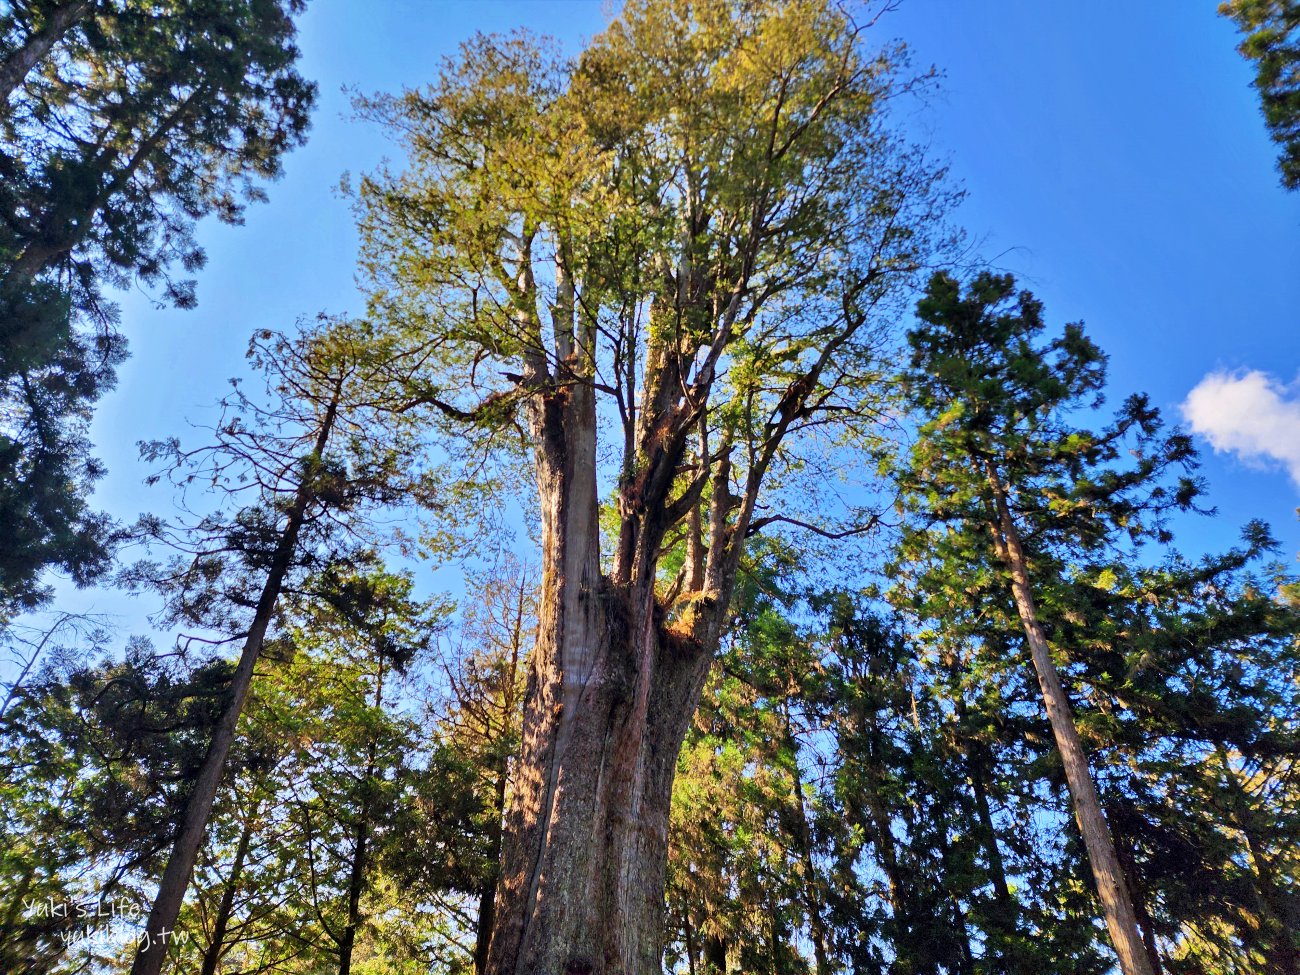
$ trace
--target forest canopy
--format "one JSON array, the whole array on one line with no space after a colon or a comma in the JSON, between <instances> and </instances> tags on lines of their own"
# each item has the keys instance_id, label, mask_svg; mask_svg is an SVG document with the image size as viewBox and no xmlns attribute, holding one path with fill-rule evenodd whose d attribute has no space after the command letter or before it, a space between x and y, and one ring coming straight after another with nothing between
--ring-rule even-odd
<instances>
[{"instance_id":1,"label":"forest canopy","mask_svg":"<svg viewBox=\"0 0 1300 975\"><path fill-rule=\"evenodd\" d=\"M1147 391L1120 387L1112 330L1078 321L962 226L967 190L921 125L949 82L891 33L897 5L817 0L626 0L581 44L519 30L475 34L403 87L350 95L348 132L383 141L387 158L341 185L355 225L356 301L282 323L245 309L246 364L199 423L137 424L144 514L97 510L94 412L126 367L132 287L161 307L202 310L208 217L238 228L303 144L318 92L296 40L344 13L294 0L17 0L0 9L0 543L0 973L728 975L1300 975L1300 580L1287 547L1257 513L1224 533L1198 440ZM1287 187L1296 13L1289 4L1236 2L1220 12L1237 26ZM76 608L68 581L152 607L136 628ZM285 249L278 274L315 256Z\"/></svg>"}]
</instances>

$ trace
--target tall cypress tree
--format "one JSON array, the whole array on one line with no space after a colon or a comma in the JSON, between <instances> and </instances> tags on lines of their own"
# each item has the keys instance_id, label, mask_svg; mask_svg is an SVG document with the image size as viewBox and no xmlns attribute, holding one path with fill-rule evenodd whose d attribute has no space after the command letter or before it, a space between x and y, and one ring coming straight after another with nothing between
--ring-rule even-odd
<instances>
[{"instance_id":1,"label":"tall cypress tree","mask_svg":"<svg viewBox=\"0 0 1300 975\"><path fill-rule=\"evenodd\" d=\"M985 581L1019 622L1040 688L1112 941L1125 975L1150 975L1152 965L1140 934L1128 885L1098 795L1088 756L1061 673L1072 648L1060 644L1056 616L1061 608L1055 596L1075 560L1114 550L1121 541L1166 537L1160 514L1193 503L1198 486L1185 476L1170 488L1164 478L1171 467L1191 464L1194 452L1186 436L1162 436L1158 414L1141 396L1128 399L1112 425L1098 432L1075 424L1071 414L1100 406L1106 358L1077 325L1068 325L1058 337L1044 342L1042 306L1027 292L1017 293L1012 277L980 274L963 294L959 281L943 273L933 276L909 336L911 356L903 387L922 424L901 479L910 505L917 516L903 544L903 557L929 563L920 572L921 586L941 590L958 607Z\"/></svg>"}]
</instances>

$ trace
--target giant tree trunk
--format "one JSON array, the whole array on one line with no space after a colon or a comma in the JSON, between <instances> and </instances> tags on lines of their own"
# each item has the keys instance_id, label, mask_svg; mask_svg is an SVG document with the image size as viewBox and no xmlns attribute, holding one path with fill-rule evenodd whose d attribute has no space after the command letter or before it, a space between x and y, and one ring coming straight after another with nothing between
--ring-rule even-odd
<instances>
[{"instance_id":1,"label":"giant tree trunk","mask_svg":"<svg viewBox=\"0 0 1300 975\"><path fill-rule=\"evenodd\" d=\"M625 550L633 555L607 580L600 571L594 393L588 383L572 382L558 392L537 395L530 408L542 526L542 569L538 636L528 680L518 772L506 824L496 918L487 967L489 975L646 975L660 972L670 797L678 753L707 675L712 649L693 639L678 638L663 623L654 592L654 561L663 532L652 510L625 515Z\"/></svg>"},{"instance_id":2,"label":"giant tree trunk","mask_svg":"<svg viewBox=\"0 0 1300 975\"><path fill-rule=\"evenodd\" d=\"M1057 671L1034 603L1025 554L1008 505L1005 491L994 467L989 463L987 471L996 511L995 544L1011 575L1012 593L1024 630L1057 747L1062 760L1078 824L1087 852L1106 923L1123 975L1152 975L1151 966L1139 930L1128 888L1100 802L1070 704Z\"/></svg>"}]
</instances>

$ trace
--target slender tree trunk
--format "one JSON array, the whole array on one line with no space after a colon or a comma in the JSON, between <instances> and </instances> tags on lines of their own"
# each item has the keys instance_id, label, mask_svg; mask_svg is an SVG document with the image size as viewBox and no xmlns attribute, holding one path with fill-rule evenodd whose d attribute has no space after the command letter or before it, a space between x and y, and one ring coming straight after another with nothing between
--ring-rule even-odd
<instances>
[{"instance_id":1,"label":"slender tree trunk","mask_svg":"<svg viewBox=\"0 0 1300 975\"><path fill-rule=\"evenodd\" d=\"M76 0L55 9L42 27L26 39L22 46L7 57L0 65L0 103L6 103L13 92L23 81L27 75L50 51L53 47L92 7L92 0Z\"/></svg>"},{"instance_id":2,"label":"slender tree trunk","mask_svg":"<svg viewBox=\"0 0 1300 975\"><path fill-rule=\"evenodd\" d=\"M215 975L218 966L225 950L225 939L232 914L235 896L238 890L244 865L252 838L256 811L245 823L240 835L230 874L225 884L215 920L212 938L204 956L201 968L201 975Z\"/></svg>"},{"instance_id":3,"label":"slender tree trunk","mask_svg":"<svg viewBox=\"0 0 1300 975\"><path fill-rule=\"evenodd\" d=\"M1077 821L1082 834L1107 925L1123 975L1153 975L1128 891L1127 881L1121 870L1069 702L1057 671L1035 606L1024 551L1008 506L1005 490L991 463L986 467L997 515L994 535L1000 553L1010 573L1012 593L1025 634L1073 801Z\"/></svg>"},{"instance_id":4,"label":"slender tree trunk","mask_svg":"<svg viewBox=\"0 0 1300 975\"><path fill-rule=\"evenodd\" d=\"M474 954L476 975L482 975L486 972L490 943L496 915L496 877L483 887L480 895L477 919L476 945ZM505 812L507 789L507 774L506 763L503 758L496 771L496 779L494 785L494 813L489 838L489 854L493 863L499 866L501 861L502 845L502 823Z\"/></svg>"},{"instance_id":5,"label":"slender tree trunk","mask_svg":"<svg viewBox=\"0 0 1300 975\"><path fill-rule=\"evenodd\" d=\"M800 886L809 923L813 946L816 975L831 975L827 948L828 936L819 893L819 885L812 853L812 836L804 804L801 774L798 765L797 751L795 749L791 772L794 808L796 813L797 849L803 871L803 882ZM788 706L784 712L787 738L793 743L793 732Z\"/></svg>"},{"instance_id":6,"label":"slender tree trunk","mask_svg":"<svg viewBox=\"0 0 1300 975\"><path fill-rule=\"evenodd\" d=\"M1117 830L1115 836L1118 859L1129 883L1129 890L1142 938L1154 975L1163 975L1163 969L1155 938L1154 923L1146 906L1144 892L1133 848L1122 830ZM1116 821L1112 810L1111 821Z\"/></svg>"},{"instance_id":7,"label":"slender tree trunk","mask_svg":"<svg viewBox=\"0 0 1300 975\"><path fill-rule=\"evenodd\" d=\"M993 887L997 916L990 919L996 937L998 954L1008 975L1021 975L1025 967L1020 957L1021 949L1019 918L1019 906L1011 895L1006 875L1005 865L998 841L997 829L991 811L986 782L994 768L993 757L985 744L978 741L968 741L965 748L967 764L991 882ZM958 716L964 720L965 714L964 702L958 701Z\"/></svg>"},{"instance_id":8,"label":"slender tree trunk","mask_svg":"<svg viewBox=\"0 0 1300 975\"><path fill-rule=\"evenodd\" d=\"M689 905L682 913L684 939L688 965L688 975L696 975L697 970L696 959L696 949L694 937L694 928L691 921Z\"/></svg>"},{"instance_id":9,"label":"slender tree trunk","mask_svg":"<svg viewBox=\"0 0 1300 975\"><path fill-rule=\"evenodd\" d=\"M212 740L185 807L180 828L165 869L131 969L131 975L159 975L167 953L167 945L175 936L175 926L205 833L239 719L250 690L255 667L283 585L294 556L301 527L314 490L306 477L298 488L270 565L228 693L230 697L213 733ZM314 457L322 457L337 413L342 383L341 378L333 393L316 440Z\"/></svg>"},{"instance_id":10,"label":"slender tree trunk","mask_svg":"<svg viewBox=\"0 0 1300 975\"><path fill-rule=\"evenodd\" d=\"M356 936L360 923L360 899L365 887L365 874L368 867L368 854L369 832L367 819L364 812L357 827L354 843L354 853L349 881L346 925L339 941L339 975L350 975L352 959Z\"/></svg>"},{"instance_id":11,"label":"slender tree trunk","mask_svg":"<svg viewBox=\"0 0 1300 975\"><path fill-rule=\"evenodd\" d=\"M107 150L103 151L96 166L96 177L107 181L94 198L74 215L64 215L58 228L44 228L25 247L5 271L0 282L0 293L23 289L38 275L61 260L82 242L89 233L98 212L112 201L113 197L140 169L152 153L162 145L164 139L185 120L192 107L207 90L201 85L193 90L163 118L159 120L154 130L139 143L128 158L120 161L119 168L113 173L112 166L121 154Z\"/></svg>"}]
</instances>

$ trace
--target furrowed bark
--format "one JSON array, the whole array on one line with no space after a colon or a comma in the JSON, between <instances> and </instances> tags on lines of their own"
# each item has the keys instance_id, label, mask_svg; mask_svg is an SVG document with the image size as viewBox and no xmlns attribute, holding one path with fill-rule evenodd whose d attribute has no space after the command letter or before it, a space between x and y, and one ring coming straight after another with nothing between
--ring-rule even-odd
<instances>
[{"instance_id":1,"label":"furrowed bark","mask_svg":"<svg viewBox=\"0 0 1300 975\"><path fill-rule=\"evenodd\" d=\"M298 537L314 491L309 478L304 478L297 490L269 568L229 691L230 698L217 724L203 764L188 799L178 833L156 894L131 970L131 975L159 975L166 957L168 942L175 937L175 926L206 830L242 709L250 692L252 679L282 587L296 551ZM324 452L338 410L342 381L337 384L318 433L313 456L319 459Z\"/></svg>"},{"instance_id":2,"label":"furrowed bark","mask_svg":"<svg viewBox=\"0 0 1300 975\"><path fill-rule=\"evenodd\" d=\"M996 513L995 539L999 553L1010 572L1012 593L1023 627L1073 801L1076 819L1083 837L1106 922L1123 975L1153 975L1129 894L1127 881L1120 866L1067 695L1058 674L1034 603L1024 551L1008 505L1006 492L992 464L985 465Z\"/></svg>"},{"instance_id":3,"label":"furrowed bark","mask_svg":"<svg viewBox=\"0 0 1300 975\"><path fill-rule=\"evenodd\" d=\"M542 575L538 636L528 680L518 772L506 823L496 920L485 970L492 975L652 975L661 969L668 816L677 756L702 689L717 640L716 609L726 598L692 594L693 606L710 608L677 628L666 627L655 592L655 568L666 525L665 504L693 417L657 390L648 389L639 430L639 474L626 479L620 491L621 532L610 578L601 574L598 527L595 390L570 363L561 363L558 380L534 363L529 416L542 521ZM710 551L712 578L735 577L716 563L739 558L730 545ZM590 333L574 343L574 363L590 348ZM705 592L718 591L706 577ZM662 374L677 376L670 364Z\"/></svg>"}]
</instances>

